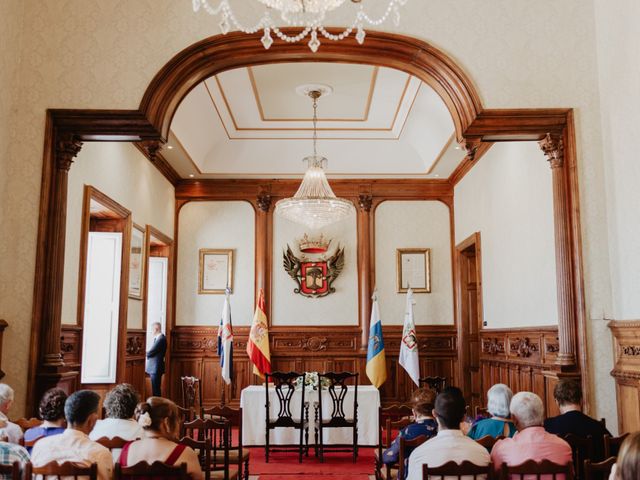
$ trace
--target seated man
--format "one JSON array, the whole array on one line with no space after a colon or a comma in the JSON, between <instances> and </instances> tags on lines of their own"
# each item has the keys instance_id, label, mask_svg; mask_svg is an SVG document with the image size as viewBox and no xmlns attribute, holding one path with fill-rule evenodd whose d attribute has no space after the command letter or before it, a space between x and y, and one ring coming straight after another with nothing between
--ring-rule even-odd
<instances>
[{"instance_id":1,"label":"seated man","mask_svg":"<svg viewBox=\"0 0 640 480\"><path fill-rule=\"evenodd\" d=\"M62 434L43 438L36 443L32 452L32 462L35 467L43 466L50 462L55 461L59 463L68 462L74 462L88 466L93 463L97 463L99 480L111 480L113 472L113 461L111 453L107 448L91 440L88 435L92 430L98 417L98 410L100 399L98 394L89 390L81 390L70 395L65 403L65 414L67 422L67 429Z\"/></svg>"},{"instance_id":2,"label":"seated man","mask_svg":"<svg viewBox=\"0 0 640 480\"><path fill-rule=\"evenodd\" d=\"M582 395L581 385L578 380L562 380L555 386L554 393L554 397L560 411L560 415L545 420L544 425L545 430L556 435L561 436L571 433L578 436L583 437L591 436L594 448L594 456L593 460L597 462L604 460L604 436L610 434L606 427L600 422L586 415L581 411Z\"/></svg>"},{"instance_id":3,"label":"seated man","mask_svg":"<svg viewBox=\"0 0 640 480\"><path fill-rule=\"evenodd\" d=\"M457 387L447 387L437 396L433 413L437 421L439 429L437 435L416 448L410 455L407 480L422 480L422 465L427 464L432 467L438 467L449 461L460 463L466 460L477 465L484 466L489 465L490 457L486 449L472 439L464 435L460 429L460 425L465 415L466 404L462 392Z\"/></svg>"},{"instance_id":4,"label":"seated man","mask_svg":"<svg viewBox=\"0 0 640 480\"><path fill-rule=\"evenodd\" d=\"M402 429L389 447L383 453L383 463L393 465L399 461L400 437L410 440L414 439L420 436L432 437L436 434L438 426L436 421L432 416L436 394L434 390L426 388L419 388L412 393L411 402L414 418L414 422ZM404 457L408 465L408 458L414 448L410 447L404 453Z\"/></svg>"},{"instance_id":5,"label":"seated man","mask_svg":"<svg viewBox=\"0 0 640 480\"><path fill-rule=\"evenodd\" d=\"M14 390L8 385L0 382L0 439L5 439L11 443L19 443L23 436L22 429L16 424L9 421L7 415L14 401Z\"/></svg>"},{"instance_id":6,"label":"seated man","mask_svg":"<svg viewBox=\"0 0 640 480\"><path fill-rule=\"evenodd\" d=\"M540 461L547 460L557 464L565 465L572 462L572 452L568 443L556 436L545 431L543 427L544 415L544 409L542 401L539 396L531 392L520 392L513 396L510 407L511 416L519 432L512 438L506 438L497 442L492 449L491 456L495 469L499 469L503 463L515 466L529 460Z\"/></svg>"},{"instance_id":7,"label":"seated man","mask_svg":"<svg viewBox=\"0 0 640 480\"><path fill-rule=\"evenodd\" d=\"M103 404L107 418L98 421L89 436L91 440L95 441L103 437L110 439L117 437L130 441L141 438L143 434L143 430L133 417L139 400L138 394L130 384L119 384L106 394ZM117 462L120 456L121 449L112 449L113 461Z\"/></svg>"},{"instance_id":8,"label":"seated man","mask_svg":"<svg viewBox=\"0 0 640 480\"><path fill-rule=\"evenodd\" d=\"M4 442L0 442L0 464L9 465L16 461L20 462L21 466L23 466L30 461L28 452L24 447L12 443ZM5 480L10 480L12 475L0 475L0 479Z\"/></svg>"}]
</instances>

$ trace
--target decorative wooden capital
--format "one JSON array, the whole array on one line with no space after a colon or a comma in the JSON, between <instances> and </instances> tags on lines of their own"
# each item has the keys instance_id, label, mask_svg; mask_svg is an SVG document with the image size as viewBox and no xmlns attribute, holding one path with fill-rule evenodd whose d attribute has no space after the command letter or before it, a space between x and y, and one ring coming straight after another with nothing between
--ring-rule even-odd
<instances>
[{"instance_id":1,"label":"decorative wooden capital","mask_svg":"<svg viewBox=\"0 0 640 480\"><path fill-rule=\"evenodd\" d=\"M56 165L59 170L69 171L74 159L80 151L83 143L77 135L67 134L63 134L58 137L56 144Z\"/></svg>"},{"instance_id":2,"label":"decorative wooden capital","mask_svg":"<svg viewBox=\"0 0 640 480\"><path fill-rule=\"evenodd\" d=\"M148 140L141 142L143 148L146 153L151 161L155 162L158 153L162 146L162 142L158 140Z\"/></svg>"},{"instance_id":3,"label":"decorative wooden capital","mask_svg":"<svg viewBox=\"0 0 640 480\"><path fill-rule=\"evenodd\" d=\"M564 160L564 149L562 135L553 135L549 133L543 139L539 141L539 145L545 155L550 163L551 168L558 168L562 167Z\"/></svg>"},{"instance_id":4,"label":"decorative wooden capital","mask_svg":"<svg viewBox=\"0 0 640 480\"><path fill-rule=\"evenodd\" d=\"M469 161L473 162L475 159L476 153L480 145L479 141L464 139L460 143L460 147L466 151L466 157Z\"/></svg>"},{"instance_id":5,"label":"decorative wooden capital","mask_svg":"<svg viewBox=\"0 0 640 480\"><path fill-rule=\"evenodd\" d=\"M258 194L257 201L257 205L260 211L264 212L268 212L270 208L272 199L271 200L271 195L265 192Z\"/></svg>"},{"instance_id":6,"label":"decorative wooden capital","mask_svg":"<svg viewBox=\"0 0 640 480\"><path fill-rule=\"evenodd\" d=\"M360 194L358 198L358 203L361 210L368 213L371 209L372 205L372 196L367 194Z\"/></svg>"}]
</instances>

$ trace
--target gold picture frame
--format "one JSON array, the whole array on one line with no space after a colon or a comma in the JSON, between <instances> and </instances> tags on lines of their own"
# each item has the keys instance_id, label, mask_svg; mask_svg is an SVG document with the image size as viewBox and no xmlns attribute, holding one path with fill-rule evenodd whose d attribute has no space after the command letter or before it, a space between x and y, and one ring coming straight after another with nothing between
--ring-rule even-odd
<instances>
[{"instance_id":1,"label":"gold picture frame","mask_svg":"<svg viewBox=\"0 0 640 480\"><path fill-rule=\"evenodd\" d=\"M199 275L198 294L224 294L227 287L232 290L233 288L233 249L205 249L199 249Z\"/></svg>"},{"instance_id":2,"label":"gold picture frame","mask_svg":"<svg viewBox=\"0 0 640 480\"><path fill-rule=\"evenodd\" d=\"M397 293L407 293L409 285L414 293L431 293L430 248L400 248L396 250L397 272Z\"/></svg>"},{"instance_id":3,"label":"gold picture frame","mask_svg":"<svg viewBox=\"0 0 640 480\"><path fill-rule=\"evenodd\" d=\"M129 248L129 276L128 297L132 299L143 300L144 296L145 272L146 270L145 266L147 254L146 241L146 229L133 222L131 232L131 236Z\"/></svg>"}]
</instances>

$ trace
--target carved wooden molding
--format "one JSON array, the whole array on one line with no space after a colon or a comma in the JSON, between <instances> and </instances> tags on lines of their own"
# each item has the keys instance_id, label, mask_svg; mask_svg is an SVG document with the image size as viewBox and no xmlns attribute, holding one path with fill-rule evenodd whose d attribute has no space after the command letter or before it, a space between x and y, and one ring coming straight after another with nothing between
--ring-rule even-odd
<instances>
[{"instance_id":1,"label":"carved wooden molding","mask_svg":"<svg viewBox=\"0 0 640 480\"><path fill-rule=\"evenodd\" d=\"M125 349L127 354L131 356L136 356L145 353L145 346L141 335L128 335L126 344Z\"/></svg>"},{"instance_id":2,"label":"carved wooden molding","mask_svg":"<svg viewBox=\"0 0 640 480\"><path fill-rule=\"evenodd\" d=\"M623 355L628 356L640 356L640 345L621 345L621 351Z\"/></svg>"},{"instance_id":3,"label":"carved wooden molding","mask_svg":"<svg viewBox=\"0 0 640 480\"><path fill-rule=\"evenodd\" d=\"M547 157L550 164L551 168L559 168L563 166L564 160L564 146L562 136L557 134L553 135L551 133L547 133L543 139L539 141L539 145L543 152Z\"/></svg>"},{"instance_id":4,"label":"carved wooden molding","mask_svg":"<svg viewBox=\"0 0 640 480\"><path fill-rule=\"evenodd\" d=\"M162 142L158 140L148 140L140 142L140 143L148 157L152 162L156 161L158 153L162 146Z\"/></svg>"},{"instance_id":5,"label":"carved wooden molding","mask_svg":"<svg viewBox=\"0 0 640 480\"><path fill-rule=\"evenodd\" d=\"M534 343L527 337L522 338L518 337L510 340L509 344L510 352L515 355L519 357L526 358L531 357L535 353L539 352L539 345L536 343Z\"/></svg>"},{"instance_id":6,"label":"carved wooden molding","mask_svg":"<svg viewBox=\"0 0 640 480\"><path fill-rule=\"evenodd\" d=\"M358 204L361 210L365 212L370 212L371 210L373 199L372 195L366 194L360 194L358 197Z\"/></svg>"},{"instance_id":7,"label":"carved wooden molding","mask_svg":"<svg viewBox=\"0 0 640 480\"><path fill-rule=\"evenodd\" d=\"M78 155L82 147L82 142L79 136L69 133L60 134L57 140L56 151L56 165L59 170L69 171L74 158Z\"/></svg>"},{"instance_id":8,"label":"carved wooden molding","mask_svg":"<svg viewBox=\"0 0 640 480\"><path fill-rule=\"evenodd\" d=\"M260 193L257 198L257 205L260 211L264 212L268 212L271 206L272 200L271 195L267 193Z\"/></svg>"},{"instance_id":9,"label":"carved wooden molding","mask_svg":"<svg viewBox=\"0 0 640 480\"><path fill-rule=\"evenodd\" d=\"M493 338L483 339L482 344L482 351L490 355L500 355L505 353L504 341L494 337Z\"/></svg>"}]
</instances>

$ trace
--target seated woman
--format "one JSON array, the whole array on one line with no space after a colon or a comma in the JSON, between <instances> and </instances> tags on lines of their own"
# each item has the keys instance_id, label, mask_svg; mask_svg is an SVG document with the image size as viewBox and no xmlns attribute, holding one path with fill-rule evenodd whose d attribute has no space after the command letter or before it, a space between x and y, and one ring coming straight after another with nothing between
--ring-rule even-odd
<instances>
[{"instance_id":1,"label":"seated woman","mask_svg":"<svg viewBox=\"0 0 640 480\"><path fill-rule=\"evenodd\" d=\"M640 432L634 432L627 437L621 446L616 462L613 467L610 475L609 480L637 480L640 476Z\"/></svg>"},{"instance_id":2,"label":"seated woman","mask_svg":"<svg viewBox=\"0 0 640 480\"><path fill-rule=\"evenodd\" d=\"M510 419L510 404L513 394L509 387L503 384L496 384L490 388L487 394L487 409L493 417L481 420L474 424L468 433L468 436L476 440L488 435L495 438L501 436L509 438L513 436L516 432L516 428L514 424Z\"/></svg>"},{"instance_id":3,"label":"seated woman","mask_svg":"<svg viewBox=\"0 0 640 480\"><path fill-rule=\"evenodd\" d=\"M394 464L399 461L400 445L400 437L410 440L423 435L428 439L436 435L438 429L437 422L432 415L437 394L435 391L427 388L419 388L413 392L411 399L411 405L413 410L414 422L402 429L389 447L383 453L383 462L386 464ZM404 452L405 464L405 468L408 463L408 458L415 447L410 447Z\"/></svg>"},{"instance_id":4,"label":"seated woman","mask_svg":"<svg viewBox=\"0 0 640 480\"><path fill-rule=\"evenodd\" d=\"M176 466L183 463L187 463L187 471L193 480L202 480L204 476L196 453L190 448L176 443L180 426L180 417L176 405L170 400L159 397L149 397L146 402L138 404L135 413L136 420L143 429L143 435L141 439L126 444L122 450L119 461L123 467L132 466L140 462L146 462L150 464L157 461Z\"/></svg>"},{"instance_id":5,"label":"seated woman","mask_svg":"<svg viewBox=\"0 0 640 480\"><path fill-rule=\"evenodd\" d=\"M43 422L40 426L34 427L27 430L24 434L24 442L30 442L38 438L43 437L60 434L65 431L66 425L64 407L67 397L66 393L60 389L55 388L47 391L42 398L39 407L39 415ZM31 453L32 447L27 447L28 452Z\"/></svg>"},{"instance_id":6,"label":"seated woman","mask_svg":"<svg viewBox=\"0 0 640 480\"><path fill-rule=\"evenodd\" d=\"M143 434L143 428L133 419L136 407L139 402L139 397L132 385L124 383L116 386L106 394L103 406L107 417L98 421L89 435L91 440L95 441L101 438L113 439L115 437L130 441L142 438ZM121 451L117 448L113 448L112 453L114 458L114 462L118 461Z\"/></svg>"}]
</instances>

